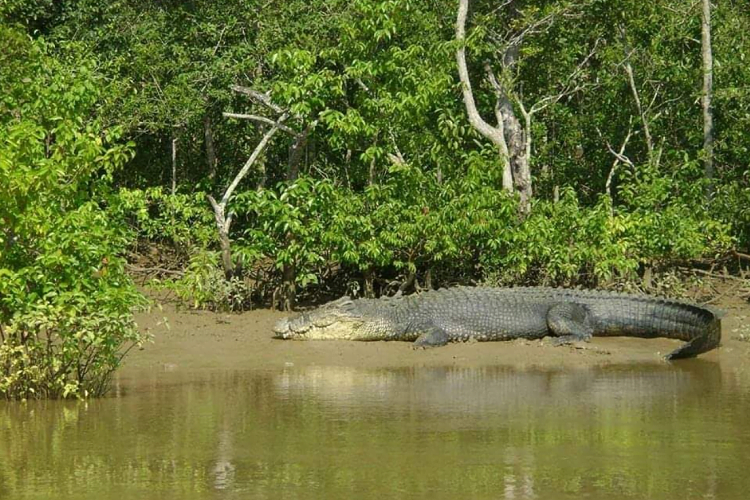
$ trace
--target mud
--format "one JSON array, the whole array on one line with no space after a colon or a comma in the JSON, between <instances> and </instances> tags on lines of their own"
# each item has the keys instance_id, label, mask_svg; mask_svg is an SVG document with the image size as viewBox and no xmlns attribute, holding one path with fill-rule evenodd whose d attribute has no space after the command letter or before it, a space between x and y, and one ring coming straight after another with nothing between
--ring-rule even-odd
<instances>
[{"instance_id":1,"label":"mud","mask_svg":"<svg viewBox=\"0 0 750 500\"><path fill-rule=\"evenodd\" d=\"M273 339L273 324L287 313L260 309L242 313L219 313L189 310L167 302L147 313L139 314L136 319L140 327L152 335L152 341L130 354L123 367L125 371L156 368L166 371L212 369L275 369L288 367L325 366L350 366L363 368L442 367L450 366L465 367L504 366L522 369L560 367L585 367L626 364L665 363L662 356L674 349L682 342L668 339L596 338L591 342L559 347L551 345L550 340L455 344L428 350L414 350L409 342L291 341ZM750 336L750 303L730 297L715 305L728 312L723 321L722 344L720 348L700 356L701 360L736 367L750 359L750 342L739 340L744 331Z\"/></svg>"}]
</instances>

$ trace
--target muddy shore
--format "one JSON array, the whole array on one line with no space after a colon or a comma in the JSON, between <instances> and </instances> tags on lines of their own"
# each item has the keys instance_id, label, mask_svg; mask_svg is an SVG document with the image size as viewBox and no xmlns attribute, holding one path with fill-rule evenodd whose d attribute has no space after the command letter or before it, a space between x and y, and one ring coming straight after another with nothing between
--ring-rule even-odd
<instances>
[{"instance_id":1,"label":"muddy shore","mask_svg":"<svg viewBox=\"0 0 750 500\"><path fill-rule=\"evenodd\" d=\"M242 313L220 313L191 310L163 300L160 307L154 307L151 312L138 314L136 318L140 328L153 335L153 341L131 352L121 369L125 373L147 369L173 372L218 369L259 369L270 370L288 367L325 366L348 366L364 368L388 368L434 366L510 366L518 368L585 367L629 363L664 363L662 356L677 347L681 342L667 339L595 338L592 342L560 347L552 346L548 340L454 344L430 350L413 350L409 342L287 341L272 338L272 327L285 313L261 309ZM728 313L723 322L721 347L699 357L706 361L720 362L722 366L739 367L750 360L750 342L740 340L741 333L750 334L750 304L729 296L717 305Z\"/></svg>"}]
</instances>

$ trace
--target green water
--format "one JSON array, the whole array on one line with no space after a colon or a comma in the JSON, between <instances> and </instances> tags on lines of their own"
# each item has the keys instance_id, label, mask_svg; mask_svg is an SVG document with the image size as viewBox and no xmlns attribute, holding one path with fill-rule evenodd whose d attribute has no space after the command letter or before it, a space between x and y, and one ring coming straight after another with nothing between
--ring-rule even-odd
<instances>
[{"instance_id":1,"label":"green water","mask_svg":"<svg viewBox=\"0 0 750 500\"><path fill-rule=\"evenodd\" d=\"M697 360L678 364L557 371L516 371L499 368L469 368L374 370L329 367L291 368L278 372L146 372L119 378L111 398L87 402L0 403L0 499L285 499L336 498L611 499L627 498L672 499L750 499L750 387L744 374L723 371L718 365Z\"/></svg>"}]
</instances>

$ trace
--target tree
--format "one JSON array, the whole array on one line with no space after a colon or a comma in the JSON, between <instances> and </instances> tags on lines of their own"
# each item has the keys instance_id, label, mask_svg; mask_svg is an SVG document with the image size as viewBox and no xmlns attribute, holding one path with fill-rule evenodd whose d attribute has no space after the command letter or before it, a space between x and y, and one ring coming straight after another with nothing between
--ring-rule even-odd
<instances>
[{"instance_id":1,"label":"tree","mask_svg":"<svg viewBox=\"0 0 750 500\"><path fill-rule=\"evenodd\" d=\"M0 395L7 397L81 397L105 393L111 375L131 346L145 340L133 323L132 308L144 302L125 273L123 256L130 235L120 226L111 224L107 213L100 204L101 194L111 179L113 173L132 157L133 144L121 143L119 129L104 127L97 113L101 101L106 95L105 82L91 60L76 54L75 48L58 60L44 42L31 40L24 34L0 25L0 82L7 91L0 104Z\"/></svg>"},{"instance_id":2,"label":"tree","mask_svg":"<svg viewBox=\"0 0 750 500\"><path fill-rule=\"evenodd\" d=\"M711 39L711 0L702 0L701 19L701 47L703 70L702 108L703 112L703 148L705 177L709 184L708 192L710 197L712 193L715 174L714 163L714 133L712 99L713 89L713 59Z\"/></svg>"}]
</instances>

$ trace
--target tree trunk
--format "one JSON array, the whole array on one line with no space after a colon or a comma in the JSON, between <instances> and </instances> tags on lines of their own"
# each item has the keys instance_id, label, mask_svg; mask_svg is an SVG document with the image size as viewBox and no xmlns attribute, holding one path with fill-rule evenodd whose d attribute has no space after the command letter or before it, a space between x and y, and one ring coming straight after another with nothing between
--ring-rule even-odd
<instances>
[{"instance_id":1,"label":"tree trunk","mask_svg":"<svg viewBox=\"0 0 750 500\"><path fill-rule=\"evenodd\" d=\"M375 298L374 285L374 273L372 268L368 268L364 273L364 294L365 298Z\"/></svg>"},{"instance_id":2,"label":"tree trunk","mask_svg":"<svg viewBox=\"0 0 750 500\"><path fill-rule=\"evenodd\" d=\"M520 197L519 210L522 216L529 215L532 192L530 169L530 136L531 113L524 113L525 122L522 124L515 111L512 103L505 89L499 85L493 75L491 78L500 102L500 111L503 122L504 135L508 146L510 167L514 186ZM510 68L516 64L519 51L519 44L511 44L503 55L503 64L506 68Z\"/></svg>"},{"instance_id":3,"label":"tree trunk","mask_svg":"<svg viewBox=\"0 0 750 500\"><path fill-rule=\"evenodd\" d=\"M428 267L425 274L425 289L430 290L434 289L433 271L432 267Z\"/></svg>"},{"instance_id":4,"label":"tree trunk","mask_svg":"<svg viewBox=\"0 0 750 500\"><path fill-rule=\"evenodd\" d=\"M531 192L531 179L529 161L529 149L527 145L530 138L528 132L521 123L513 109L512 105L507 97L503 97L503 104L501 108L504 132L508 148L511 174L515 191L519 193L520 199L519 211L523 214L528 214L530 210ZM527 125L530 130L530 115L527 120Z\"/></svg>"},{"instance_id":5,"label":"tree trunk","mask_svg":"<svg viewBox=\"0 0 750 500\"><path fill-rule=\"evenodd\" d=\"M287 263L283 265L282 274L281 310L286 311L292 311L296 304L296 274L295 265L292 263Z\"/></svg>"},{"instance_id":6,"label":"tree trunk","mask_svg":"<svg viewBox=\"0 0 750 500\"><path fill-rule=\"evenodd\" d=\"M711 5L710 0L702 0L702 38L703 84L702 103L704 134L704 142L703 146L704 160L704 168L705 176L708 181L708 191L707 195L709 198L713 196L713 180L715 176L715 171L713 154L714 131L712 101L713 79L713 61L711 41Z\"/></svg>"},{"instance_id":7,"label":"tree trunk","mask_svg":"<svg viewBox=\"0 0 750 500\"><path fill-rule=\"evenodd\" d=\"M176 186L177 164L177 143L178 139L173 136L171 143L171 164L172 168L171 187L171 193L173 196L176 192Z\"/></svg>"},{"instance_id":8,"label":"tree trunk","mask_svg":"<svg viewBox=\"0 0 750 500\"><path fill-rule=\"evenodd\" d=\"M212 121L209 113L207 112L204 118L204 131L205 149L208 172L208 176L210 180L214 180L216 176L217 160L212 128Z\"/></svg>"},{"instance_id":9,"label":"tree trunk","mask_svg":"<svg viewBox=\"0 0 750 500\"><path fill-rule=\"evenodd\" d=\"M524 122L523 129L521 129L521 125L511 108L511 112L506 121L506 136L513 134L509 139L509 144L511 155L511 163L515 188L519 195L519 209L520 215L524 217L528 215L531 209L532 189L532 182L530 170L531 144L531 112L523 112ZM508 122L512 122L512 127L508 127Z\"/></svg>"},{"instance_id":10,"label":"tree trunk","mask_svg":"<svg viewBox=\"0 0 750 500\"><path fill-rule=\"evenodd\" d=\"M222 266L227 280L231 279L234 275L235 271L231 254L231 245L229 237L229 230L231 226L232 218L225 215L225 207L219 203L209 194L207 198L213 209L218 232L221 251L221 256Z\"/></svg>"},{"instance_id":11,"label":"tree trunk","mask_svg":"<svg viewBox=\"0 0 750 500\"><path fill-rule=\"evenodd\" d=\"M505 136L503 119L501 117L500 104L496 105L496 116L498 123L496 127L488 124L480 115L477 108L467 67L465 49L465 26L468 14L469 0L460 0L456 26L456 39L459 43L456 55L459 77L461 82L463 98L469 121L473 128L490 141L498 148L503 171L503 190L513 192L512 176L510 169L510 158L508 146Z\"/></svg>"},{"instance_id":12,"label":"tree trunk","mask_svg":"<svg viewBox=\"0 0 750 500\"><path fill-rule=\"evenodd\" d=\"M230 184L219 202L218 202L210 195L206 196L214 211L215 219L219 236L222 255L222 263L227 279L229 279L234 275L235 271L231 256L231 243L229 238L229 234L232 220L232 212L227 213L227 206L235 190L257 160L261 155L269 142L289 115L286 113L279 118L274 126L267 132L264 135L249 158Z\"/></svg>"},{"instance_id":13,"label":"tree trunk","mask_svg":"<svg viewBox=\"0 0 750 500\"><path fill-rule=\"evenodd\" d=\"M303 155L312 126L313 125L308 125L303 131L298 134L289 149L288 168L288 180L293 181L297 179L299 175L299 165L304 155Z\"/></svg>"}]
</instances>

